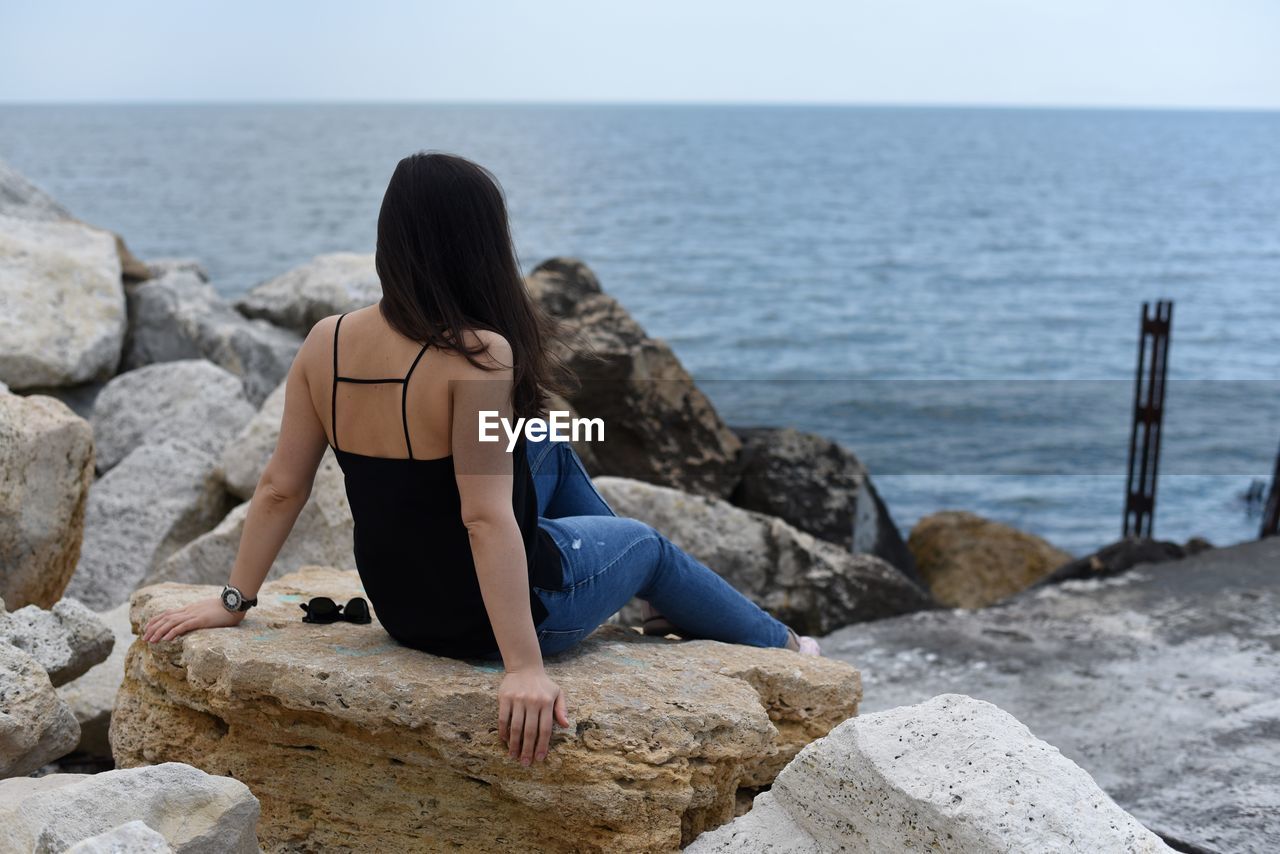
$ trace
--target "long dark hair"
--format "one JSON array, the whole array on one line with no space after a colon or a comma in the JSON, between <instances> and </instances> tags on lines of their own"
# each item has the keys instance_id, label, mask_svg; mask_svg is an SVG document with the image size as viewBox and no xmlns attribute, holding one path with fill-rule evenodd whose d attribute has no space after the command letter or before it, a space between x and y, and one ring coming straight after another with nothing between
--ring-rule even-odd
<instances>
[{"instance_id":1,"label":"long dark hair","mask_svg":"<svg viewBox=\"0 0 1280 854\"><path fill-rule=\"evenodd\" d=\"M457 155L423 150L400 159L385 191L378 218L375 263L383 291L380 310L391 327L412 340L457 352L477 367L487 367L476 358L485 352L483 345L467 348L463 330L481 328L504 335L513 350L513 406L516 416L532 417L545 410L549 393L561 393L567 374L562 361L545 345L556 330L555 322L532 300L522 278L511 235L504 196L496 178L486 169Z\"/></svg>"}]
</instances>

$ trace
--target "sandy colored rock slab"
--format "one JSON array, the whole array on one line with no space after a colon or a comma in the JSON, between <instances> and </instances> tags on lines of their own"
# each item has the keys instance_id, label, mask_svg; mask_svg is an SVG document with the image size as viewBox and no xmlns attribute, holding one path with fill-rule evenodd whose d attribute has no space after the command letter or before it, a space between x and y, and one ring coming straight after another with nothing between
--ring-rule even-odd
<instances>
[{"instance_id":1,"label":"sandy colored rock slab","mask_svg":"<svg viewBox=\"0 0 1280 854\"><path fill-rule=\"evenodd\" d=\"M80 556L86 507L94 472L94 447L91 426L60 401L44 395L21 396L0 391L0 594L12 610L31 604L48 609L60 598L69 583Z\"/></svg>"},{"instance_id":2,"label":"sandy colored rock slab","mask_svg":"<svg viewBox=\"0 0 1280 854\"><path fill-rule=\"evenodd\" d=\"M971 513L960 511L942 511L922 518L912 529L908 541L919 571L940 603L955 607L976 608L995 603L1031 586L1071 560L1072 556L1039 537Z\"/></svg>"},{"instance_id":3,"label":"sandy colored rock slab","mask_svg":"<svg viewBox=\"0 0 1280 854\"><path fill-rule=\"evenodd\" d=\"M341 600L363 592L355 572L309 567L262 587L259 606L238 627L199 631L158 645L134 641L111 726L111 746L121 767L176 759L245 781L263 804L258 834L268 851L672 851L702 831L733 818L737 789L768 783L799 749L857 712L859 674L849 665L790 652L705 641L682 642L645 637L617 626L604 626L576 648L546 661L548 671L566 693L571 727L556 730L547 762L525 768L509 760L497 737L496 692L503 674L499 663L441 658L396 644L378 624L303 624L298 603L318 594ZM162 583L136 591L130 618L136 629L161 610L217 593L215 588Z\"/></svg>"},{"instance_id":4,"label":"sandy colored rock slab","mask_svg":"<svg viewBox=\"0 0 1280 854\"><path fill-rule=\"evenodd\" d=\"M746 815L697 839L686 851L696 854L865 851L964 854L975 852L1125 852L1143 854L1172 851L1162 840L1114 803L1086 772L1007 713L988 703L952 693L925 702L848 720L800 752Z\"/></svg>"}]
</instances>

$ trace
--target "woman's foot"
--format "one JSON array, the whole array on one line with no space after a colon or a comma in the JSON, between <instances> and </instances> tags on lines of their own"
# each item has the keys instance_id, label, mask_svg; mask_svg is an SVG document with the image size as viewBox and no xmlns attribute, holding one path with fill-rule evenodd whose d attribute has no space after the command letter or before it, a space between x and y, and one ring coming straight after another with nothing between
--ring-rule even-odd
<instances>
[{"instance_id":1,"label":"woman's foot","mask_svg":"<svg viewBox=\"0 0 1280 854\"><path fill-rule=\"evenodd\" d=\"M640 600L642 616L642 633L647 636L665 636L669 634L679 634L678 628L666 618L654 609L647 600Z\"/></svg>"},{"instance_id":2,"label":"woman's foot","mask_svg":"<svg viewBox=\"0 0 1280 854\"><path fill-rule=\"evenodd\" d=\"M819 656L817 655L821 655L821 649L816 639L810 636L799 636L788 626L788 637L787 648L802 654Z\"/></svg>"}]
</instances>

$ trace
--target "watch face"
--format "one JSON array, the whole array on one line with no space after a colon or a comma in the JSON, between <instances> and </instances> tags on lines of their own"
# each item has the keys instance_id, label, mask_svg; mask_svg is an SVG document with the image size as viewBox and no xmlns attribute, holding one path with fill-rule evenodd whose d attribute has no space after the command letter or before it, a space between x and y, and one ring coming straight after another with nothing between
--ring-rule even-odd
<instances>
[{"instance_id":1,"label":"watch face","mask_svg":"<svg viewBox=\"0 0 1280 854\"><path fill-rule=\"evenodd\" d=\"M241 598L235 589L228 589L222 592L222 601L226 607L233 610L238 609L241 603Z\"/></svg>"}]
</instances>

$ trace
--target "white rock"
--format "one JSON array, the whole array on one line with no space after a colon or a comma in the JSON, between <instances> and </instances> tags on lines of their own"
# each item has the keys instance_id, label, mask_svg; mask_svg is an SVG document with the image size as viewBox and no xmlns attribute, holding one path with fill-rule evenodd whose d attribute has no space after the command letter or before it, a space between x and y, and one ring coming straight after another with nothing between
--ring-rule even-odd
<instances>
[{"instance_id":1,"label":"white rock","mask_svg":"<svg viewBox=\"0 0 1280 854\"><path fill-rule=\"evenodd\" d=\"M62 595L79 559L86 504L94 471L94 447L91 426L58 399L42 395L24 396L0 393L0 594L13 609L32 604L50 608Z\"/></svg>"},{"instance_id":2,"label":"white rock","mask_svg":"<svg viewBox=\"0 0 1280 854\"><path fill-rule=\"evenodd\" d=\"M228 489L233 495L246 500L252 497L261 475L275 448L281 428L285 403L285 392L286 382L282 381L264 401L258 411L245 425L238 435L227 443L222 453L218 467L218 473ZM326 453L332 457L331 449Z\"/></svg>"},{"instance_id":3,"label":"white rock","mask_svg":"<svg viewBox=\"0 0 1280 854\"><path fill-rule=\"evenodd\" d=\"M258 406L286 375L302 339L296 334L261 320L250 320L235 311L198 273L179 268L129 290L129 336L123 363L126 370L157 362L204 357L241 377L251 402Z\"/></svg>"},{"instance_id":4,"label":"white rock","mask_svg":"<svg viewBox=\"0 0 1280 854\"><path fill-rule=\"evenodd\" d=\"M152 829L140 820L132 820L101 834L82 840L66 850L65 854L172 854L173 850L163 835Z\"/></svg>"},{"instance_id":5,"label":"white rock","mask_svg":"<svg viewBox=\"0 0 1280 854\"><path fill-rule=\"evenodd\" d=\"M240 377L205 359L190 359L156 363L123 373L111 380L97 397L92 419L99 472L108 470L141 444L172 438L181 439L216 457L253 416L255 410L248 400Z\"/></svg>"},{"instance_id":6,"label":"white rock","mask_svg":"<svg viewBox=\"0 0 1280 854\"><path fill-rule=\"evenodd\" d=\"M309 497L266 577L272 580L308 564L354 569L354 524L346 494L342 472L330 449L322 459ZM177 551L143 582L149 584L169 581L200 584L223 584L227 582L239 547L250 502L246 501L235 508L213 529Z\"/></svg>"},{"instance_id":7,"label":"white rock","mask_svg":"<svg viewBox=\"0 0 1280 854\"><path fill-rule=\"evenodd\" d=\"M71 218L71 213L49 195L4 161L0 159L0 215L36 221L57 221Z\"/></svg>"},{"instance_id":8,"label":"white rock","mask_svg":"<svg viewBox=\"0 0 1280 854\"><path fill-rule=\"evenodd\" d=\"M255 286L236 302L236 308L247 317L262 318L305 335L317 321L327 316L349 311L378 302L382 296L381 285L376 272L373 254L332 253L320 255L303 265Z\"/></svg>"},{"instance_id":9,"label":"white rock","mask_svg":"<svg viewBox=\"0 0 1280 854\"><path fill-rule=\"evenodd\" d=\"M160 833L179 854L259 854L255 828L260 812L258 801L246 785L233 778L211 775L184 763L168 762L160 764L91 774L60 774L0 781L0 851L62 852L71 845L137 819Z\"/></svg>"},{"instance_id":10,"label":"white rock","mask_svg":"<svg viewBox=\"0 0 1280 854\"><path fill-rule=\"evenodd\" d=\"M988 703L952 693L919 704L850 719L802 750L780 773L768 792L758 795L749 813L696 839L686 852L824 852L847 851L954 852L1161 852L1172 849L1113 802L1080 767L1037 738L1011 715Z\"/></svg>"},{"instance_id":11,"label":"white rock","mask_svg":"<svg viewBox=\"0 0 1280 854\"><path fill-rule=\"evenodd\" d=\"M126 601L108 611L98 613L101 619L113 633L114 641L109 657L77 678L57 688L58 695L67 703L80 725L80 740L75 750L88 756L107 759L112 757L108 736L110 720L118 691L124 679L124 665L128 650L135 638L129 618L129 603Z\"/></svg>"},{"instance_id":12,"label":"white rock","mask_svg":"<svg viewBox=\"0 0 1280 854\"><path fill-rule=\"evenodd\" d=\"M126 600L140 581L174 551L213 527L226 514L225 494L213 473L214 457L199 448L176 439L141 445L91 487L86 515L84 541L80 562L66 592L96 610L106 610Z\"/></svg>"},{"instance_id":13,"label":"white rock","mask_svg":"<svg viewBox=\"0 0 1280 854\"><path fill-rule=\"evenodd\" d=\"M0 215L0 378L13 389L70 385L110 377L119 364L126 325L125 299L121 276L121 263L114 235L73 221L36 221Z\"/></svg>"},{"instance_id":14,"label":"white rock","mask_svg":"<svg viewBox=\"0 0 1280 854\"><path fill-rule=\"evenodd\" d=\"M746 595L801 634L824 634L843 625L916 611L931 605L928 594L887 562L872 555L856 554L799 530L780 519L736 507L726 501L623 478L601 476L593 481L615 513L643 520L726 579ZM623 611L624 622L639 615Z\"/></svg>"},{"instance_id":15,"label":"white rock","mask_svg":"<svg viewBox=\"0 0 1280 854\"><path fill-rule=\"evenodd\" d=\"M70 752L79 740L79 727L71 710L57 694L46 672L34 658L25 652L6 643L0 643L0 778L25 775ZM19 850L5 847L3 838L4 818L0 808L0 850Z\"/></svg>"},{"instance_id":16,"label":"white rock","mask_svg":"<svg viewBox=\"0 0 1280 854\"><path fill-rule=\"evenodd\" d=\"M47 611L31 604L6 614L0 606L0 641L19 648L34 657L46 671L52 684L56 687L71 681L108 657L114 644L114 634L97 614L75 599L63 598Z\"/></svg>"}]
</instances>

